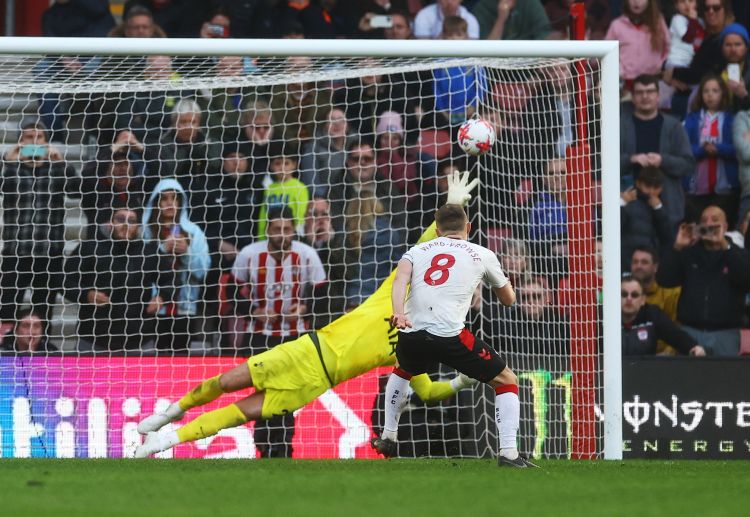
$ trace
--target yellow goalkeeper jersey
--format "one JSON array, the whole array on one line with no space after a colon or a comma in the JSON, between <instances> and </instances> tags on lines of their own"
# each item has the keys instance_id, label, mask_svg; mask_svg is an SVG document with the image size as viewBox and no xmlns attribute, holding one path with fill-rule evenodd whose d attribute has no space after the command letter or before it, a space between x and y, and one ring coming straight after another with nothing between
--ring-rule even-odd
<instances>
[{"instance_id":1,"label":"yellow goalkeeper jersey","mask_svg":"<svg viewBox=\"0 0 750 517\"><path fill-rule=\"evenodd\" d=\"M392 310L391 293L396 271L394 270L371 297L356 309L332 322L317 333L321 341L322 355L329 374L334 385L355 377L380 366L389 366L395 364L395 352L398 330L389 323ZM422 242L437 238L434 222L424 233L418 242Z\"/></svg>"}]
</instances>

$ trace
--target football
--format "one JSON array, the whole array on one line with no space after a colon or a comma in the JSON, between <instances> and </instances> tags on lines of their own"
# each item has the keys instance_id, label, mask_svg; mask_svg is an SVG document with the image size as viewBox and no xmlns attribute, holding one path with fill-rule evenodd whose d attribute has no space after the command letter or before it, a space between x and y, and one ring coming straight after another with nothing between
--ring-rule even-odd
<instances>
[{"instance_id":1,"label":"football","mask_svg":"<svg viewBox=\"0 0 750 517\"><path fill-rule=\"evenodd\" d=\"M495 131L492 125L485 120L475 117L464 122L460 127L458 131L458 143L462 150L468 154L474 156L482 155L491 149L495 142Z\"/></svg>"}]
</instances>

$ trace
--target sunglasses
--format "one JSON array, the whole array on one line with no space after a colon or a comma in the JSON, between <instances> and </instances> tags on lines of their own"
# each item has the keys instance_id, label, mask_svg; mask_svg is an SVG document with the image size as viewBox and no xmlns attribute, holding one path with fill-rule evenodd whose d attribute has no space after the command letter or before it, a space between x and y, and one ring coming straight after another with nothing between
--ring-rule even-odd
<instances>
[{"instance_id":1,"label":"sunglasses","mask_svg":"<svg viewBox=\"0 0 750 517\"><path fill-rule=\"evenodd\" d=\"M638 299L643 295L641 294L643 293L634 291L632 292L626 291L622 291L621 293L621 297L624 298Z\"/></svg>"},{"instance_id":2,"label":"sunglasses","mask_svg":"<svg viewBox=\"0 0 750 517\"><path fill-rule=\"evenodd\" d=\"M705 11L708 12L718 12L722 10L723 9L723 5L706 5L705 7Z\"/></svg>"}]
</instances>

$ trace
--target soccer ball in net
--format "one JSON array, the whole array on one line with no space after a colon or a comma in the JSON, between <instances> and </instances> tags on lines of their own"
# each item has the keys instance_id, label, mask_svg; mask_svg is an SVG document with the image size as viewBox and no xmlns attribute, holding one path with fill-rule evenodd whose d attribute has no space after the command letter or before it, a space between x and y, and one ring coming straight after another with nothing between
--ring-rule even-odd
<instances>
[{"instance_id":1,"label":"soccer ball in net","mask_svg":"<svg viewBox=\"0 0 750 517\"><path fill-rule=\"evenodd\" d=\"M488 122L480 118L473 118L464 122L460 127L458 131L458 143L462 150L472 156L477 156L485 153L491 149L495 142L496 135L493 126Z\"/></svg>"}]
</instances>

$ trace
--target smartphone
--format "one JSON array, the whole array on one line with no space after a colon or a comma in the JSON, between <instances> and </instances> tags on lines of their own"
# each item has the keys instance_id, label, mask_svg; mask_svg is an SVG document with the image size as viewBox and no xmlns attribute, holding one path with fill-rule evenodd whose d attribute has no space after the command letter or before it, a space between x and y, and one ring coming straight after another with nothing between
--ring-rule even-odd
<instances>
[{"instance_id":1,"label":"smartphone","mask_svg":"<svg viewBox=\"0 0 750 517\"><path fill-rule=\"evenodd\" d=\"M727 65L727 69L728 79L733 81L737 81L737 82L741 81L740 72L740 65L736 63L731 63Z\"/></svg>"},{"instance_id":2,"label":"smartphone","mask_svg":"<svg viewBox=\"0 0 750 517\"><path fill-rule=\"evenodd\" d=\"M393 25L392 16L388 15L375 15L370 18L370 25L373 29L384 28L392 28Z\"/></svg>"},{"instance_id":3,"label":"smartphone","mask_svg":"<svg viewBox=\"0 0 750 517\"><path fill-rule=\"evenodd\" d=\"M22 158L33 159L44 158L48 154L46 145L30 144L26 145L21 145L19 154Z\"/></svg>"},{"instance_id":4,"label":"smartphone","mask_svg":"<svg viewBox=\"0 0 750 517\"><path fill-rule=\"evenodd\" d=\"M624 192L629 189L634 187L635 184L633 176L629 174L621 176L620 183L620 192Z\"/></svg>"},{"instance_id":5,"label":"smartphone","mask_svg":"<svg viewBox=\"0 0 750 517\"><path fill-rule=\"evenodd\" d=\"M209 33L215 37L224 38L229 37L229 28L223 25L213 24L208 24L208 29Z\"/></svg>"}]
</instances>

